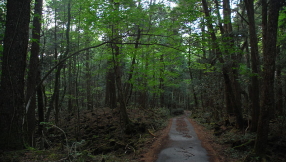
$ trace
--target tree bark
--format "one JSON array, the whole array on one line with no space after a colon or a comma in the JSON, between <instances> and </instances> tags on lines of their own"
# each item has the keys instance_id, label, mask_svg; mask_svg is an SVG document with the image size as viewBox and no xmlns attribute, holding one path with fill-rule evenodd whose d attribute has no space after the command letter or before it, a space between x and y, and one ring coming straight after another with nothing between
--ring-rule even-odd
<instances>
[{"instance_id":1,"label":"tree bark","mask_svg":"<svg viewBox=\"0 0 286 162\"><path fill-rule=\"evenodd\" d=\"M88 110L92 110L93 108L93 101L91 91L91 87L92 79L90 65L90 50L87 50L86 55L86 97L87 101L86 106Z\"/></svg>"},{"instance_id":2,"label":"tree bark","mask_svg":"<svg viewBox=\"0 0 286 162\"><path fill-rule=\"evenodd\" d=\"M270 0L269 3L268 18L267 25L266 38L265 42L268 46L264 46L263 53L263 63L262 82L261 105L261 109L258 126L257 132L257 136L255 146L255 153L261 157L265 156L266 151L267 147L267 142L269 130L269 121L271 112L275 109L274 92L274 78L275 70L276 52L277 32L279 11L281 3L281 0ZM267 12L266 10L262 12Z\"/></svg>"},{"instance_id":3,"label":"tree bark","mask_svg":"<svg viewBox=\"0 0 286 162\"><path fill-rule=\"evenodd\" d=\"M275 113L282 114L283 114L283 91L282 86L283 88L282 83L282 66L280 64L282 63L278 63L276 67L276 95L275 94L276 98L276 106ZM279 62L281 59L281 55L280 48L282 47L277 47L277 53L278 57L277 58Z\"/></svg>"},{"instance_id":4,"label":"tree bark","mask_svg":"<svg viewBox=\"0 0 286 162\"><path fill-rule=\"evenodd\" d=\"M76 70L74 69L76 68L75 63L74 56L73 58L69 60L68 67L68 97L69 95L68 104L68 109L69 113L74 113L75 109L75 100L74 98L76 97L75 88L75 77L73 76L77 75L75 73ZM68 0L67 9L68 9L67 16L67 22L65 34L66 36L66 47L65 56L69 56L68 55L70 51L70 37L71 19L71 0Z\"/></svg>"},{"instance_id":5,"label":"tree bark","mask_svg":"<svg viewBox=\"0 0 286 162\"><path fill-rule=\"evenodd\" d=\"M24 79L26 64L27 50L28 46L30 14L30 0L24 0L20 1L16 0L8 0L7 3L6 28L5 27L4 45L1 80L0 99L0 138L6 140L0 140L0 149L21 149L23 146L23 142L22 121L24 110L25 101L24 90Z\"/></svg>"},{"instance_id":6,"label":"tree bark","mask_svg":"<svg viewBox=\"0 0 286 162\"><path fill-rule=\"evenodd\" d=\"M112 69L110 68L108 69L106 77L106 83L105 100L105 105L108 106L113 109L116 108L116 103L117 99L116 94L116 86L115 75L113 66L114 66L112 61L108 60L107 62L107 66L110 67L111 65Z\"/></svg>"},{"instance_id":7,"label":"tree bark","mask_svg":"<svg viewBox=\"0 0 286 162\"><path fill-rule=\"evenodd\" d=\"M250 94L251 103L250 103L252 111L251 114L252 118L251 127L251 131L256 131L257 129L258 122L259 118L260 107L259 102L260 89L259 88L259 79L258 81L259 73L259 62L258 47L258 43L256 31L255 27L254 10L253 0L244 0L247 12L248 19L249 25L249 34L251 54L251 67L252 71L251 78L251 83L250 90L251 96Z\"/></svg>"},{"instance_id":8,"label":"tree bark","mask_svg":"<svg viewBox=\"0 0 286 162\"><path fill-rule=\"evenodd\" d=\"M35 0L34 14L33 23L32 38L33 40L31 48L31 53L30 58L28 75L27 80L26 100L26 104L28 102L31 97L30 107L29 105L26 116L27 122L26 120L28 144L32 147L34 142L33 136L36 125L35 113L36 107L36 87L38 83L39 80L37 76L39 72L39 57L38 57L40 50L40 39L41 25L42 9L43 1L41 0Z\"/></svg>"},{"instance_id":9,"label":"tree bark","mask_svg":"<svg viewBox=\"0 0 286 162\"><path fill-rule=\"evenodd\" d=\"M43 138L43 133L44 127L42 123L43 121L44 123L44 109L45 105L44 98L44 87L42 84L41 86L37 88L37 93L38 109L38 131L37 133L39 137ZM39 69L37 76L38 83L40 82L41 78L41 73ZM40 149L43 149L44 147L43 142L41 142L40 145Z\"/></svg>"}]
</instances>

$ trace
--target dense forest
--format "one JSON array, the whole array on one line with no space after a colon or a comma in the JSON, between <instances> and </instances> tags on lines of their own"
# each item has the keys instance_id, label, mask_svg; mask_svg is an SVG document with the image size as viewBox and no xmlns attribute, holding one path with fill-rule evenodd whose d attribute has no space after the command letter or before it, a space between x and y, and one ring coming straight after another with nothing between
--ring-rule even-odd
<instances>
[{"instance_id":1,"label":"dense forest","mask_svg":"<svg viewBox=\"0 0 286 162\"><path fill-rule=\"evenodd\" d=\"M154 116L162 112L173 112L177 110L190 110L197 117L204 117L206 123L215 123L224 122L224 125L231 125L241 133L255 133L252 157L266 157L269 138L276 135L285 136L286 132L286 66L285 39L286 21L285 2L281 0L138 0L33 0L0 0L0 55L1 59L0 112L0 151L19 150L26 148L42 149L48 147L45 141L52 134L49 130L53 127L66 140L66 124L71 123L75 142L82 142L80 121L84 111L98 117L101 110L111 111L118 119L115 129L127 134L140 131L137 127L144 127L139 118L130 117L138 110L152 112ZM99 151L93 154L104 154Z\"/></svg>"}]
</instances>

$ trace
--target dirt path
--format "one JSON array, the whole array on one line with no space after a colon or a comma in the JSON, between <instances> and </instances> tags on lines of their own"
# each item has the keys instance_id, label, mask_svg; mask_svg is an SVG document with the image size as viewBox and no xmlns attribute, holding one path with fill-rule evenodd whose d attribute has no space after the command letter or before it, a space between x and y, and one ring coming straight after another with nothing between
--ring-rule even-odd
<instances>
[{"instance_id":1,"label":"dirt path","mask_svg":"<svg viewBox=\"0 0 286 162\"><path fill-rule=\"evenodd\" d=\"M172 119L172 125L168 135L169 135L169 141L165 144L165 148L158 154L158 158L155 162L176 162L174 161L181 162L208 162L209 156L208 158L207 152L202 146L200 141L197 136L192 125L191 124L185 116L180 116L182 117L177 117Z\"/></svg>"},{"instance_id":2,"label":"dirt path","mask_svg":"<svg viewBox=\"0 0 286 162\"><path fill-rule=\"evenodd\" d=\"M219 162L223 161L216 153L214 149L213 149L211 145L208 137L209 135L205 133L201 127L192 120L188 118L190 112L186 111L184 115L170 119L169 123L167 128L160 132L160 136L154 140L153 144L149 147L149 151L145 154L141 161L144 162L209 162L207 161L214 162Z\"/></svg>"}]
</instances>

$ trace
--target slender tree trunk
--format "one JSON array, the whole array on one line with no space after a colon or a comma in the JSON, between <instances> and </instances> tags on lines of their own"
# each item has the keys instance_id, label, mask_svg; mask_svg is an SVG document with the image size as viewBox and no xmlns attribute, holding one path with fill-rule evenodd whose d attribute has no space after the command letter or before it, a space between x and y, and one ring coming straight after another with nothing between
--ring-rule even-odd
<instances>
[{"instance_id":1,"label":"slender tree trunk","mask_svg":"<svg viewBox=\"0 0 286 162\"><path fill-rule=\"evenodd\" d=\"M87 50L86 57L86 97L87 101L86 105L88 106L86 106L88 110L92 110L93 109L93 105L91 91L91 84L92 82L91 77L90 62L91 62L90 59L90 50Z\"/></svg>"},{"instance_id":2,"label":"slender tree trunk","mask_svg":"<svg viewBox=\"0 0 286 162\"><path fill-rule=\"evenodd\" d=\"M193 94L195 105L195 107L198 107L198 102L197 95L193 84L192 88ZM191 70L189 67L189 72L191 80L193 80L193 75Z\"/></svg>"},{"instance_id":3,"label":"slender tree trunk","mask_svg":"<svg viewBox=\"0 0 286 162\"><path fill-rule=\"evenodd\" d=\"M139 93L138 102L141 108L142 107L143 109L147 108L147 100L148 96L147 91L147 74L145 73L144 72L143 76L139 82L140 86L144 87L144 89L142 89ZM146 71L150 70L149 69L149 60L147 54L144 54L143 58L146 60L145 65L142 63L142 66L145 66L143 67L142 68Z\"/></svg>"},{"instance_id":4,"label":"slender tree trunk","mask_svg":"<svg viewBox=\"0 0 286 162\"><path fill-rule=\"evenodd\" d=\"M34 142L34 137L33 137L36 124L35 114L36 106L36 89L35 89L39 80L37 76L39 72L39 57L38 57L40 50L40 38L41 26L42 8L42 4L43 4L42 0L35 0L34 10L33 26L32 35L33 43L32 41L31 51L27 81L26 100L27 104L31 97L31 100L30 105L28 108L26 116L27 122L26 120L28 143L32 147Z\"/></svg>"},{"instance_id":5,"label":"slender tree trunk","mask_svg":"<svg viewBox=\"0 0 286 162\"><path fill-rule=\"evenodd\" d=\"M165 105L165 98L164 87L165 89L164 80L164 75L163 77L165 68L164 61L164 55L163 53L160 57L160 66L161 64L159 71L159 82L160 98L160 107L164 107Z\"/></svg>"},{"instance_id":6,"label":"slender tree trunk","mask_svg":"<svg viewBox=\"0 0 286 162\"><path fill-rule=\"evenodd\" d=\"M1 136L0 145L0 149L21 149L23 146L23 142L22 121L24 110L25 101L24 90L24 78L26 66L26 62L28 43L29 33L30 11L30 0L7 0L7 11L5 28L4 45L2 65L0 97L0 138Z\"/></svg>"},{"instance_id":7,"label":"slender tree trunk","mask_svg":"<svg viewBox=\"0 0 286 162\"><path fill-rule=\"evenodd\" d=\"M74 78L73 76L75 75L74 70L75 72L74 59L70 59L68 65L68 88L67 92L69 97L68 100L68 112L70 113L74 113L75 109L75 101L74 99L75 95ZM66 56L69 54L70 50L70 37L71 19L71 0L68 0L67 9L68 9L67 18L67 22L65 34L66 38L66 50L64 56Z\"/></svg>"},{"instance_id":8,"label":"slender tree trunk","mask_svg":"<svg viewBox=\"0 0 286 162\"><path fill-rule=\"evenodd\" d=\"M37 133L40 138L41 136L41 141L43 137L43 130L44 128L42 122L44 122L44 108L45 106L44 101L44 97L43 93L45 93L44 90L43 85L41 85L41 86L37 88L37 93L38 109L38 131ZM38 83L40 82L41 78L41 73L39 69L37 77ZM40 149L43 149L44 147L43 142L41 142L40 145Z\"/></svg>"},{"instance_id":9,"label":"slender tree trunk","mask_svg":"<svg viewBox=\"0 0 286 162\"><path fill-rule=\"evenodd\" d=\"M126 102L125 95L122 84L122 69L120 64L121 64L120 54L120 50L118 46L117 47L118 41L118 39L116 43L115 41L113 45L112 43L112 48L115 56L114 65L115 77L118 97L119 105L120 112L124 126L127 126L130 122L126 109ZM116 32L117 34L117 31Z\"/></svg>"},{"instance_id":10,"label":"slender tree trunk","mask_svg":"<svg viewBox=\"0 0 286 162\"><path fill-rule=\"evenodd\" d=\"M134 83L131 83L132 80L135 67L137 52L138 47L139 49L139 41L141 36L141 32L139 27L138 25L137 33L137 37L135 43L135 48L134 46L135 50L134 55L132 59L131 65L128 78L125 90L127 96L126 101L126 103L127 105L130 99L132 94L133 84Z\"/></svg>"},{"instance_id":11,"label":"slender tree trunk","mask_svg":"<svg viewBox=\"0 0 286 162\"><path fill-rule=\"evenodd\" d=\"M43 129L43 124L42 126L41 122L44 122L44 105L45 107L44 101L44 97L43 92L44 94L43 87L44 86L40 86L37 90L37 94L38 108L38 121L39 119L38 123L39 125L38 132L38 133L41 137ZM39 70L37 78L38 82L40 81L40 77L41 75Z\"/></svg>"},{"instance_id":12,"label":"slender tree trunk","mask_svg":"<svg viewBox=\"0 0 286 162\"><path fill-rule=\"evenodd\" d=\"M53 109L55 110L55 123L58 124L58 108L59 94L60 82L60 78L62 66L62 64L58 66L56 71L55 76L54 88L53 93L50 100L47 112L46 111L45 121L48 122L49 122L50 114ZM55 8L55 14L54 19L55 17L54 23L55 23L54 36L54 40L55 42L59 41L57 39L57 21L56 16L57 18L57 12ZM54 59L56 60L55 65L60 61L60 57L58 57L58 49L57 44L54 48Z\"/></svg>"},{"instance_id":13,"label":"slender tree trunk","mask_svg":"<svg viewBox=\"0 0 286 162\"><path fill-rule=\"evenodd\" d=\"M46 115L45 121L48 122L49 122L50 114L53 109L55 110L55 123L58 124L58 115L59 99L59 95L60 81L60 77L61 73L62 65L59 65L57 68L55 76L54 89L53 93L50 100L48 109Z\"/></svg>"},{"instance_id":14,"label":"slender tree trunk","mask_svg":"<svg viewBox=\"0 0 286 162\"><path fill-rule=\"evenodd\" d=\"M216 9L216 13L218 16L217 15L218 21L218 26L221 32L224 33L225 33L222 23L222 20L220 10L221 6L219 4L218 0L214 0ZM225 15L225 6L224 7L224 11L223 11ZM224 1L223 5L225 5L225 2L224 0L223 3Z\"/></svg>"},{"instance_id":15,"label":"slender tree trunk","mask_svg":"<svg viewBox=\"0 0 286 162\"><path fill-rule=\"evenodd\" d=\"M262 10L261 8L262 14L261 26L262 28L262 46L264 50L267 46L266 42L267 38L266 40L267 30L267 19L268 3L267 5L268 0L261 0Z\"/></svg>"},{"instance_id":16,"label":"slender tree trunk","mask_svg":"<svg viewBox=\"0 0 286 162\"><path fill-rule=\"evenodd\" d=\"M188 66L190 78L193 82L193 76L191 66L191 51L189 50L191 50L189 47L188 56ZM198 106L198 102L197 95L193 84L192 86L193 95L194 99L196 109ZM189 44L190 46L190 41Z\"/></svg>"},{"instance_id":17,"label":"slender tree trunk","mask_svg":"<svg viewBox=\"0 0 286 162\"><path fill-rule=\"evenodd\" d=\"M116 87L115 83L116 83L115 79L115 75L113 66L113 61L108 60L107 62L107 66L109 67L112 66L112 69L108 69L106 77L106 82L105 105L108 106L113 109L116 108L117 103L116 100L117 102L116 91Z\"/></svg>"},{"instance_id":18,"label":"slender tree trunk","mask_svg":"<svg viewBox=\"0 0 286 162\"><path fill-rule=\"evenodd\" d=\"M249 35L251 51L251 67L252 71L251 84L250 89L251 93L250 97L251 101L251 106L252 112L251 114L252 118L251 127L251 131L256 131L257 129L258 122L260 109L259 101L259 97L260 93L258 77L259 77L259 64L258 47L258 43L256 31L255 27L254 10L253 0L244 0L247 12L248 19L249 25Z\"/></svg>"},{"instance_id":19,"label":"slender tree trunk","mask_svg":"<svg viewBox=\"0 0 286 162\"><path fill-rule=\"evenodd\" d=\"M114 58L114 65L115 79L116 83L118 100L120 105L119 104L119 108L124 127L128 127L130 123L130 120L127 113L126 104L126 98L124 90L122 83L122 64L121 66L122 58L120 51L120 49L118 45L122 42L119 37L119 30L118 23L119 25L119 21L118 19L114 21L112 25L112 36L113 42L111 43L112 51ZM114 11L119 11L119 3L115 2L112 0L110 0L111 4L115 5L114 6Z\"/></svg>"},{"instance_id":20,"label":"slender tree trunk","mask_svg":"<svg viewBox=\"0 0 286 162\"><path fill-rule=\"evenodd\" d=\"M282 67L279 62L279 64L277 64L276 69L276 98L277 102L276 100L276 106L275 113L282 114L283 114L283 91L282 86L283 88L282 83ZM277 47L277 49L278 61L282 60L280 59L281 55L280 51L280 47Z\"/></svg>"}]
</instances>

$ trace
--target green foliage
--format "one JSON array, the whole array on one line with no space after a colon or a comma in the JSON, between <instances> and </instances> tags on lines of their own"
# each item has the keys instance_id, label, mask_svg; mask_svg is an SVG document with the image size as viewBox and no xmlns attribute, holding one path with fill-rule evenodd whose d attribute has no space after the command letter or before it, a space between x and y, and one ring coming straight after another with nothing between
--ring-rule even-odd
<instances>
[{"instance_id":1,"label":"green foliage","mask_svg":"<svg viewBox=\"0 0 286 162\"><path fill-rule=\"evenodd\" d=\"M248 77L257 76L258 76L258 74L252 73L250 68L249 68L244 64L240 64L240 66L238 70L239 70L240 74Z\"/></svg>"},{"instance_id":2,"label":"green foliage","mask_svg":"<svg viewBox=\"0 0 286 162\"><path fill-rule=\"evenodd\" d=\"M54 125L54 123L50 122L41 122L40 125L42 125L47 129L49 129L53 127Z\"/></svg>"},{"instance_id":3,"label":"green foliage","mask_svg":"<svg viewBox=\"0 0 286 162\"><path fill-rule=\"evenodd\" d=\"M203 63L193 62L192 69L204 70L204 72L213 72L215 69L215 67L210 64L206 63Z\"/></svg>"}]
</instances>

